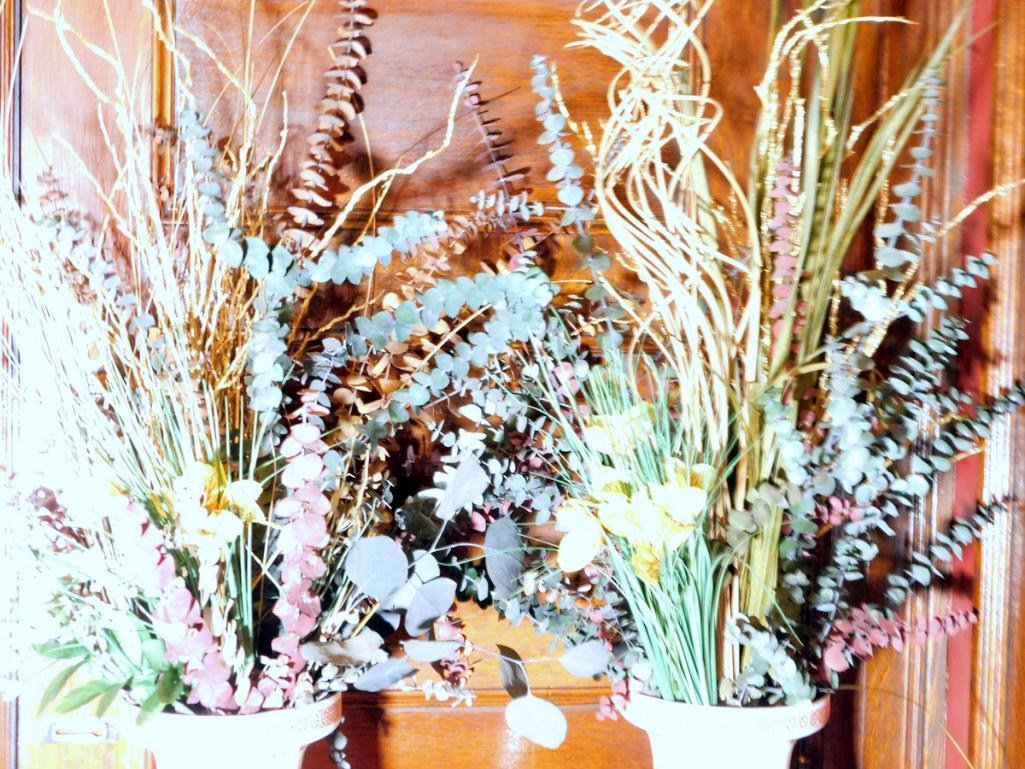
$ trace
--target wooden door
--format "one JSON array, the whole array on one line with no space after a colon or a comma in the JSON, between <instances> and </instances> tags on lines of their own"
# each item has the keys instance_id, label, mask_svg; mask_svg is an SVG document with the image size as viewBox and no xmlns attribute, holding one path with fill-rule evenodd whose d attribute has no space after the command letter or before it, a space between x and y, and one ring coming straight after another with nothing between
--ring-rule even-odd
<instances>
[{"instance_id":1,"label":"wooden door","mask_svg":"<svg viewBox=\"0 0 1025 769\"><path fill-rule=\"evenodd\" d=\"M977 600L983 620L974 639L913 649L904 655L879 654L849 691L837 696L834 720L823 735L806 746L800 765L836 768L959 769L966 764L945 734L950 731L977 767L1024 766L1025 743L1009 715L1025 694L1021 684L1023 528L1011 519L1002 522L986 546L959 569L955 583L917 599L910 612L935 614L952 602ZM367 61L364 121L343 180L349 184L437 141L451 97L453 62L478 60L477 77L505 136L512 139L517 165L533 168L532 182L540 197L553 197L545 179L546 153L538 146L529 81L529 57L538 52L557 59L569 106L577 120L600 121L611 67L591 53L566 50L577 0L377 0L378 21L368 32L374 51ZM505 730L497 671L485 661L476 670L477 705L470 711L399 692L345 697L350 762L358 769L461 767L647 766L644 738L622 722L597 721L594 708L603 684L582 685L552 664L533 684L569 713L570 739L557 754L530 746ZM243 40L257 41L257 69L268 106L261 136L276 142L286 112L290 135L271 205L282 214L292 202L287 191L304 156L305 137L314 129L339 3L257 0L252 8L239 0L177 0L165 3L164 23L178 25L183 46L193 48L192 84L200 105L214 114L215 135L230 133L240 106L223 92L224 71L188 39L201 37L228 72L240 66ZM74 38L70 43L81 55L75 64L64 57L51 13L56 0L5 0L0 13L0 93L13 110L11 133L22 185L29 190L47 169L62 180L65 191L88 208L93 192L77 171L79 155L109 184L97 114L111 73ZM934 215L951 217L988 182L1025 175L1025 23L1017 0L976 0L974 28L981 30L994 18L1002 25L954 62L948 76L947 138L940 171L943 193L929 202ZM725 155L742 164L757 104L752 87L763 67L771 2L719 0L704 33L718 73L715 90L728 115L721 137ZM136 68L141 120L160 129L172 129L176 106L174 77L140 0L63 0L64 13L85 38L107 48L116 42L122 58ZM993 290L981 346L966 379L994 390L1020 373L1025 357L1019 345L1024 288L1015 265L1023 250L1025 198L1014 193L991 209L991 246L1005 259ZM0 739L21 749L6 752L0 768L141 767L143 755L109 739L103 722L64 722L49 713L37 718L30 697L0 721ZM869 10L905 15L920 25L913 30L885 23L866 30L860 65L867 88L860 110L865 118L895 89L916 57L941 31L960 4L952 0L876 0ZM415 207L467 212L471 195L491 181L477 161L473 128L461 120L451 149L397 187L380 217ZM942 523L977 491L1022 493L1017 457L1025 435L1016 421L996 436L984 461L968 466L924 506L905 534L908 546L921 541L928 525ZM468 619L468 632L480 643L505 642L543 654L546 642L481 615ZM986 239L987 219L977 217L961 242L951 237L942 260L948 268ZM158 146L154 153L154 183L167 182ZM309 756L308 766L329 766L322 745ZM995 117L996 144L991 158L984 128ZM19 38L24 45L17 79L12 67ZM968 311L981 318L982 297L972 297ZM460 257L469 268L480 254L471 250ZM287 49L291 55L279 74L276 63Z\"/></svg>"}]
</instances>

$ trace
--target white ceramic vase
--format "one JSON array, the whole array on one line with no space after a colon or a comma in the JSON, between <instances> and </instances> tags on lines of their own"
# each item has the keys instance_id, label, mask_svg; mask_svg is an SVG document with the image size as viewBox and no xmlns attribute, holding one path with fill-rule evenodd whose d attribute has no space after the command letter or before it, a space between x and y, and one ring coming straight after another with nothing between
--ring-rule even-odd
<instances>
[{"instance_id":1,"label":"white ceramic vase","mask_svg":"<svg viewBox=\"0 0 1025 769\"><path fill-rule=\"evenodd\" d=\"M125 726L129 738L152 753L158 769L223 769L228 766L248 769L300 769L307 746L327 736L337 728L341 719L341 704L339 694L329 699L306 706L246 715L208 716L167 713L154 714L141 723L133 721Z\"/></svg>"},{"instance_id":2,"label":"white ceramic vase","mask_svg":"<svg viewBox=\"0 0 1025 769\"><path fill-rule=\"evenodd\" d=\"M792 706L758 707L699 706L669 701L640 694L632 694L629 702L622 710L626 720L645 731L650 739L654 769L789 769L792 752L797 741L821 730L828 720L830 708L829 697Z\"/></svg>"}]
</instances>

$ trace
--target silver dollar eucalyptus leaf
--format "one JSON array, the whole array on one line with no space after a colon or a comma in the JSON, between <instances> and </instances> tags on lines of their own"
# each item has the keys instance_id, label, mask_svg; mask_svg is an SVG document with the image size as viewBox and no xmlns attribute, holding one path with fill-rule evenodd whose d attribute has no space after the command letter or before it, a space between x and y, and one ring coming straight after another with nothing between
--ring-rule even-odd
<instances>
[{"instance_id":1,"label":"silver dollar eucalyptus leaf","mask_svg":"<svg viewBox=\"0 0 1025 769\"><path fill-rule=\"evenodd\" d=\"M594 639L569 648L559 661L570 674L582 678L589 678L601 674L607 667L610 655L603 642Z\"/></svg>"},{"instance_id":2,"label":"silver dollar eucalyptus leaf","mask_svg":"<svg viewBox=\"0 0 1025 769\"><path fill-rule=\"evenodd\" d=\"M437 618L445 616L454 602L457 586L455 582L446 578L438 578L421 586L416 592L407 610L405 622L405 628L410 635L417 636L427 631Z\"/></svg>"},{"instance_id":3,"label":"silver dollar eucalyptus leaf","mask_svg":"<svg viewBox=\"0 0 1025 769\"><path fill-rule=\"evenodd\" d=\"M488 526L484 540L486 572L494 585L494 596L499 600L509 599L517 589L525 556L522 547L522 541L516 522L507 516L496 520Z\"/></svg>"},{"instance_id":4,"label":"silver dollar eucalyptus leaf","mask_svg":"<svg viewBox=\"0 0 1025 769\"><path fill-rule=\"evenodd\" d=\"M417 662L428 663L434 662L450 656L457 652L461 647L460 643L453 641L424 641L414 640L403 641L403 646L409 659Z\"/></svg>"},{"instance_id":5,"label":"silver dollar eucalyptus leaf","mask_svg":"<svg viewBox=\"0 0 1025 769\"><path fill-rule=\"evenodd\" d=\"M369 692L379 692L417 672L405 659L390 659L369 669L358 678L353 685L357 690Z\"/></svg>"},{"instance_id":6,"label":"silver dollar eucalyptus leaf","mask_svg":"<svg viewBox=\"0 0 1025 769\"><path fill-rule=\"evenodd\" d=\"M374 599L383 602L407 582L408 561L401 547L389 537L377 536L357 541L352 547L346 559L344 568L346 576L362 592Z\"/></svg>"},{"instance_id":7,"label":"silver dollar eucalyptus leaf","mask_svg":"<svg viewBox=\"0 0 1025 769\"><path fill-rule=\"evenodd\" d=\"M546 700L528 694L510 702L505 709L505 720L511 730L532 742L548 749L556 749L564 742L567 730L567 724L564 714L554 705Z\"/></svg>"},{"instance_id":8,"label":"silver dollar eucalyptus leaf","mask_svg":"<svg viewBox=\"0 0 1025 769\"><path fill-rule=\"evenodd\" d=\"M462 456L454 472L445 477L445 490L437 494L438 502L435 514L440 520L449 520L458 513L473 506L488 487L489 477L473 454L467 453Z\"/></svg>"},{"instance_id":9,"label":"silver dollar eucalyptus leaf","mask_svg":"<svg viewBox=\"0 0 1025 769\"><path fill-rule=\"evenodd\" d=\"M514 699L525 696L530 692L525 667L518 653L512 648L499 644L500 682L507 693Z\"/></svg>"}]
</instances>

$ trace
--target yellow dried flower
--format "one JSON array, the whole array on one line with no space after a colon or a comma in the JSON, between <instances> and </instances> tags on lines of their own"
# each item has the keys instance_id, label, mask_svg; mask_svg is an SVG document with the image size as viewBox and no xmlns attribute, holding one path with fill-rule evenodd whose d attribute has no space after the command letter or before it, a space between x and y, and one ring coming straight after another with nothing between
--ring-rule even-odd
<instances>
[{"instance_id":1,"label":"yellow dried flower","mask_svg":"<svg viewBox=\"0 0 1025 769\"><path fill-rule=\"evenodd\" d=\"M258 504L258 500L262 493L264 487L258 482L249 478L230 482L224 489L223 497L227 503L237 509L242 515L243 520L248 523L254 521L263 522L267 520L265 514Z\"/></svg>"},{"instance_id":2,"label":"yellow dried flower","mask_svg":"<svg viewBox=\"0 0 1025 769\"><path fill-rule=\"evenodd\" d=\"M667 463L667 483L647 486L634 491L618 469L602 465L590 468L589 474L594 500L567 499L557 514L557 528L567 534L559 544L559 565L565 572L577 571L595 558L604 543L604 531L625 540L635 552L631 562L645 581L657 581L659 559L683 546L695 533L710 498L707 489L714 482L715 468L704 464L689 465L673 457Z\"/></svg>"},{"instance_id":3,"label":"yellow dried flower","mask_svg":"<svg viewBox=\"0 0 1025 769\"><path fill-rule=\"evenodd\" d=\"M675 457L670 457L666 464L666 475L670 482L682 487L696 487L709 492L714 483L717 470L711 465L700 463L690 465Z\"/></svg>"},{"instance_id":4,"label":"yellow dried flower","mask_svg":"<svg viewBox=\"0 0 1025 769\"><path fill-rule=\"evenodd\" d=\"M641 544L634 548L634 552L630 563L639 579L650 585L657 584L660 573L660 561L656 550L651 544Z\"/></svg>"},{"instance_id":5,"label":"yellow dried flower","mask_svg":"<svg viewBox=\"0 0 1025 769\"><path fill-rule=\"evenodd\" d=\"M176 516L182 544L196 550L205 561L219 558L221 549L241 536L246 523L267 520L257 501L262 492L262 486L254 480L240 480L225 484L225 469L219 464L194 462L187 466L182 475L172 483L171 504Z\"/></svg>"}]
</instances>

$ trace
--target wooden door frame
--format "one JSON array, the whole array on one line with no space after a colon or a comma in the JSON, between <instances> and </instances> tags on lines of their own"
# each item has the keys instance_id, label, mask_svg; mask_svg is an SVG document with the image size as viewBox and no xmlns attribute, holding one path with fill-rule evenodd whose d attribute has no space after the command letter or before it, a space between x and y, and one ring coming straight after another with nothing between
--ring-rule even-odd
<instances>
[{"instance_id":1,"label":"wooden door frame","mask_svg":"<svg viewBox=\"0 0 1025 769\"><path fill-rule=\"evenodd\" d=\"M9 164L13 183L19 197L22 181L22 140L24 133L22 109L22 73L19 60L21 43L25 30L27 9L24 0L0 0L0 120L10 112L10 122L1 127L8 134L7 156L0 161ZM152 113L154 125L173 129L174 95L174 74L171 58L154 32L152 38L153 96ZM19 762L19 702L0 699L0 769L17 769ZM0 477L13 467L12 426L9 421L12 413L6 401L8 393L0 391L0 400L4 407L0 412L0 434L4 439L0 445ZM153 173L155 183L167 183L171 172L171 154L154 146ZM158 0L161 24L173 18L174 0ZM0 558L4 557L7 542L0 538ZM152 769L153 763L151 757L146 764L147 769ZM9 362L0 358L0 366ZM1 326L0 333L6 333Z\"/></svg>"},{"instance_id":2,"label":"wooden door frame","mask_svg":"<svg viewBox=\"0 0 1025 769\"><path fill-rule=\"evenodd\" d=\"M16 186L20 179L20 78L16 67L18 46L22 25L22 0L0 0L0 120L10 111L11 125L3 125L0 130L9 132L8 157L0 161L9 163L12 170L12 177ZM15 769L17 765L18 742L17 737L17 703L0 700L0 769ZM11 465L13 452L7 439L0 455L0 474ZM11 436L11 427L8 423L9 411L4 407L0 412L0 436ZM7 545L4 541L0 541L0 558ZM0 358L0 365L6 366L8 362ZM6 329L0 328L0 333L6 333Z\"/></svg>"},{"instance_id":3,"label":"wooden door frame","mask_svg":"<svg viewBox=\"0 0 1025 769\"><path fill-rule=\"evenodd\" d=\"M1025 737L1007 734L1016 725L1011 714L1025 704L1025 584L1025 526L1013 524L1014 517L1024 511L1020 477L1025 477L1025 442L1025 419L1018 417L995 430L983 459L958 476L958 499L981 488L983 497L1001 497L1017 492L1019 497L1010 515L999 521L977 554L974 570L969 562L966 577L974 576L975 602L981 618L969 653L968 754L977 769L1006 769L1025 759ZM984 322L981 346L988 361L979 378L987 392L995 393L1025 373L1025 304L1025 277L1017 266L1025 257L1025 190L1019 189L992 202L988 215L988 245L1001 260L988 294L965 310ZM1021 0L974 0L977 6L992 6L998 23L993 42L972 74L972 88L979 73L992 78L994 84L991 177L998 182L1025 177L1025 14L1021 13ZM18 35L22 22L22 0L0 0L0 115L5 114L11 96L11 161L17 182L20 162L19 76L15 67ZM153 49L153 115L158 127L174 128L174 65L154 34ZM902 718L903 730L875 748L907 750L907 742L929 740L937 728L924 713L891 704L885 709ZM17 769L17 707L0 700L0 769ZM942 654L915 649L903 664L902 680L923 682L941 662ZM155 156L154 173L156 182L170 182L170 169ZM174 0L158 3L166 25L174 18ZM988 120L977 105L972 105L973 120ZM898 766L910 769L917 747ZM929 769L943 762L930 756ZM952 769L948 751L947 769Z\"/></svg>"},{"instance_id":4,"label":"wooden door frame","mask_svg":"<svg viewBox=\"0 0 1025 769\"><path fill-rule=\"evenodd\" d=\"M1025 699L1021 689L1025 672L1025 567L1025 528L1019 518L1025 508L1021 475L1025 472L1025 419L1020 414L993 430L981 469L982 495L993 498L1013 497L1009 514L999 520L979 550L975 587L980 620L973 653L971 699L971 759L976 769L1003 769L1020 765L1025 758L1025 739L1015 717ZM984 373L986 391L994 395L1025 375L1025 348L1022 337L1025 308L1025 273L1020 265L1025 257L1025 190L1018 188L995 200L988 211L988 243L1000 260L988 299L983 345L988 364ZM997 184L1025 178L1025 15L1018 0L996 0L994 52L991 73L994 96L992 135L992 181Z\"/></svg>"}]
</instances>

